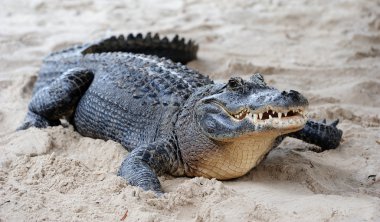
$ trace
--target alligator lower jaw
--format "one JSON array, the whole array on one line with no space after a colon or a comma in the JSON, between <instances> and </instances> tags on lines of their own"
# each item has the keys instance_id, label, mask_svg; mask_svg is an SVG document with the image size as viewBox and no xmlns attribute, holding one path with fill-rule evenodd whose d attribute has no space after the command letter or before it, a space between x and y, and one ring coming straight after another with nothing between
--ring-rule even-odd
<instances>
[{"instance_id":1,"label":"alligator lower jaw","mask_svg":"<svg viewBox=\"0 0 380 222\"><path fill-rule=\"evenodd\" d=\"M302 128L305 124L307 120L306 116L300 115L296 115L298 116L287 117L279 119L280 118L275 118L263 120L259 120L255 121L252 120L253 124L259 128L264 128L269 127L277 129L286 131L287 132L298 130Z\"/></svg>"}]
</instances>

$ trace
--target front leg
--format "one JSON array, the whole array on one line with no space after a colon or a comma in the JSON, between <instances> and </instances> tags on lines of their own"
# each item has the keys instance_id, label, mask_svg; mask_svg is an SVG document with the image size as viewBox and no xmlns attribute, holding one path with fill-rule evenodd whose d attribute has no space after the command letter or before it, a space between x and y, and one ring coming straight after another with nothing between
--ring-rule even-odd
<instances>
[{"instance_id":1,"label":"front leg","mask_svg":"<svg viewBox=\"0 0 380 222\"><path fill-rule=\"evenodd\" d=\"M337 120L330 124L326 124L325 120L321 123L316 122L308 120L305 126L302 130L288 134L287 136L290 136L318 146L322 148L321 152L322 151L335 148L339 146L341 139L342 135L342 131L336 127L339 121Z\"/></svg>"},{"instance_id":2,"label":"front leg","mask_svg":"<svg viewBox=\"0 0 380 222\"><path fill-rule=\"evenodd\" d=\"M179 170L182 166L180 160L177 156L176 146L172 139L167 141L159 141L149 144L141 146L133 150L125 159L122 164L118 173L118 175L126 179L130 185L141 187L144 190L151 190L160 195L163 194L163 191L157 176L158 176L164 173L173 172Z\"/></svg>"}]
</instances>

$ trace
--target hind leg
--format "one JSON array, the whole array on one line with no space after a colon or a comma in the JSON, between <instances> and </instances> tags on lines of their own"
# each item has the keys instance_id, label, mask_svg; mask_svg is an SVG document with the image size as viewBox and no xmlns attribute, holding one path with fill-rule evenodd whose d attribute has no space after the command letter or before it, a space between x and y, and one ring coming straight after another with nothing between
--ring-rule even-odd
<instances>
[{"instance_id":1,"label":"hind leg","mask_svg":"<svg viewBox=\"0 0 380 222\"><path fill-rule=\"evenodd\" d=\"M55 126L60 124L59 118L68 117L72 115L76 105L93 80L93 73L90 71L85 69L75 68L67 71L57 79L47 86L41 89L34 94L28 108L28 113L22 125L16 130L22 130L30 127L45 128L49 126Z\"/></svg>"}]
</instances>

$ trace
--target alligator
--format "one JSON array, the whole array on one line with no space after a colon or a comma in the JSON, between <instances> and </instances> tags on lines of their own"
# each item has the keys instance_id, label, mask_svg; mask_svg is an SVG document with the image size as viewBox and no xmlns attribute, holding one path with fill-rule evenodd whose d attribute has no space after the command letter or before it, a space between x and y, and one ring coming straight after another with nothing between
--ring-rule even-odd
<instances>
[{"instance_id":1,"label":"alligator","mask_svg":"<svg viewBox=\"0 0 380 222\"><path fill-rule=\"evenodd\" d=\"M30 127L44 128L59 125L64 118L83 136L116 141L130 151L121 164L118 175L126 179L129 184L160 195L164 193L157 176L164 174L179 176L215 178L222 181L243 176L263 160L270 151L286 137L292 137L319 146L321 151L336 148L340 143L342 131L337 128L338 120L331 123L313 121L305 117L309 101L297 91L280 91L266 84L262 75L257 73L248 78L233 77L224 83L218 83L185 65L196 58L198 47L193 41L186 41L177 35L171 40L150 34L144 35L115 36L92 43L79 45L57 52L52 53L44 59L24 121L18 130L24 130Z\"/></svg>"}]
</instances>

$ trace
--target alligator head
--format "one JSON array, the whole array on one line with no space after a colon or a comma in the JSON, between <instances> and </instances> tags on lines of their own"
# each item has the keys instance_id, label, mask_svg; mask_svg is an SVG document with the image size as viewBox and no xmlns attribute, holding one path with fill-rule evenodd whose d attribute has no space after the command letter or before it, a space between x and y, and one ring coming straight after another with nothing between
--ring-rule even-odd
<instances>
[{"instance_id":1,"label":"alligator head","mask_svg":"<svg viewBox=\"0 0 380 222\"><path fill-rule=\"evenodd\" d=\"M283 91L282 92L265 84L263 77L259 74L254 74L249 81L245 81L239 77L230 79L227 84L222 87L220 91L206 97L198 101L196 105L196 114L199 124L206 135L216 140L222 141L234 139L241 137L251 137L256 135L273 134L277 136L302 129L306 123L305 110L309 104L306 98L296 91L290 90L289 92Z\"/></svg>"},{"instance_id":2,"label":"alligator head","mask_svg":"<svg viewBox=\"0 0 380 222\"><path fill-rule=\"evenodd\" d=\"M211 89L193 102L191 120L188 124L192 130L186 135L179 137L184 161L189 176L202 176L210 178L225 179L235 178L243 175L260 162L275 144L276 138L282 135L297 131L303 128L307 120L305 113L308 103L307 99L298 92L291 90L289 92L281 91L267 85L260 74L254 74L248 82L240 78L231 78L227 84L214 84Z\"/></svg>"}]
</instances>

